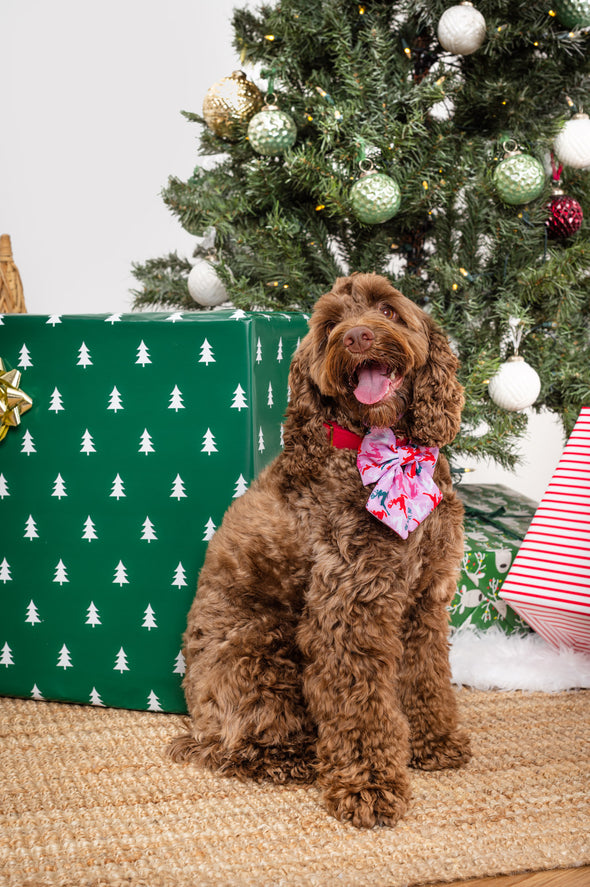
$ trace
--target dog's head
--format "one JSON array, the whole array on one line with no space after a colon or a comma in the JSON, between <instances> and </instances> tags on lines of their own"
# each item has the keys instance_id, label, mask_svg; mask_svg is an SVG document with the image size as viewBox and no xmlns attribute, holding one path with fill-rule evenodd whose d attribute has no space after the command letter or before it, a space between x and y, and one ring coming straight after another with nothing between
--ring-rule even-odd
<instances>
[{"instance_id":1,"label":"dog's head","mask_svg":"<svg viewBox=\"0 0 590 887\"><path fill-rule=\"evenodd\" d=\"M463 401L462 389L456 379L457 359L450 349L446 337L428 315L393 287L383 276L359 273L337 280L332 290L317 301L310 322L310 331L301 344L292 364L291 387L294 397L301 396L321 412L333 406L336 413L346 415L353 424L372 427L393 427L416 443L432 446L442 446L450 442L458 432Z\"/></svg>"}]
</instances>

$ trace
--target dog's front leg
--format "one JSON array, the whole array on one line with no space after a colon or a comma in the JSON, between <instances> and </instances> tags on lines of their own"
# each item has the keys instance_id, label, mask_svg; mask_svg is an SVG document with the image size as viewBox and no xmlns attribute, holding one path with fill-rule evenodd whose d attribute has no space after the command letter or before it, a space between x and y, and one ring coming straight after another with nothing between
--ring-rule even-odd
<instances>
[{"instance_id":1,"label":"dog's front leg","mask_svg":"<svg viewBox=\"0 0 590 887\"><path fill-rule=\"evenodd\" d=\"M387 583L375 577L370 587L363 587L358 577L339 576L337 571L315 569L308 604L299 628L298 641L307 662L304 674L304 693L309 710L317 726L318 783L325 788L324 799L329 811L338 819L351 821L354 826L370 828L378 824L394 825L405 812L410 796L407 768L409 757L409 728L397 697L397 667L401 654L401 645L397 636L400 614Z\"/></svg>"}]
</instances>

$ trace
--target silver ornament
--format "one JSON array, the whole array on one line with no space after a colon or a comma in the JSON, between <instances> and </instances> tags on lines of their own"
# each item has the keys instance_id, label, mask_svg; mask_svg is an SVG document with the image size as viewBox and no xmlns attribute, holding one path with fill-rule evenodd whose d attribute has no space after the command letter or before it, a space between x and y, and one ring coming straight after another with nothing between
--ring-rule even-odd
<instances>
[{"instance_id":1,"label":"silver ornament","mask_svg":"<svg viewBox=\"0 0 590 887\"><path fill-rule=\"evenodd\" d=\"M469 55L478 50L484 42L486 35L486 22L484 16L467 1L457 5L449 7L440 18L437 30L438 39L442 47L449 52L459 55Z\"/></svg>"},{"instance_id":2,"label":"silver ornament","mask_svg":"<svg viewBox=\"0 0 590 887\"><path fill-rule=\"evenodd\" d=\"M538 374L520 355L514 355L502 364L488 383L488 392L490 397L498 407L508 411L520 411L532 405L536 400L540 392L541 384Z\"/></svg>"},{"instance_id":3,"label":"silver ornament","mask_svg":"<svg viewBox=\"0 0 590 887\"><path fill-rule=\"evenodd\" d=\"M229 297L224 285L217 275L213 265L210 261L201 258L197 260L189 274L187 283L189 292L194 301L204 307L215 307L229 300Z\"/></svg>"},{"instance_id":4,"label":"silver ornament","mask_svg":"<svg viewBox=\"0 0 590 887\"><path fill-rule=\"evenodd\" d=\"M561 163L574 168L582 169L590 167L590 117L586 114L580 113L573 116L564 126L556 138L554 144L554 151Z\"/></svg>"}]
</instances>

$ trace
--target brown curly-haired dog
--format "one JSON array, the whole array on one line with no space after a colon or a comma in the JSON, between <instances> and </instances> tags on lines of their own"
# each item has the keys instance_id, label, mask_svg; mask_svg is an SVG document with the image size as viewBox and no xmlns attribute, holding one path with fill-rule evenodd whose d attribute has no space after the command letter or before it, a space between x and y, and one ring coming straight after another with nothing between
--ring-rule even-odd
<instances>
[{"instance_id":1,"label":"brown curly-haired dog","mask_svg":"<svg viewBox=\"0 0 590 887\"><path fill-rule=\"evenodd\" d=\"M444 335L425 313L378 275L358 274L337 280L332 291L319 299L310 321L310 330L293 357L283 452L230 508L210 543L184 637L187 669L183 687L191 720L190 733L173 741L169 749L175 760L193 760L224 774L275 780L315 781L323 787L326 806L336 817L362 827L396 824L410 800L408 765L429 770L463 765L470 757L468 738L457 728L456 700L450 683L447 606L454 593L463 548L462 507L452 489L447 459L439 455L433 477L444 498L405 540L365 509L370 489L364 486L358 469L355 437L373 427L390 428L416 446L439 447L450 442L458 432L463 396L455 375L457 363ZM348 441L342 428L354 433Z\"/></svg>"}]
</instances>

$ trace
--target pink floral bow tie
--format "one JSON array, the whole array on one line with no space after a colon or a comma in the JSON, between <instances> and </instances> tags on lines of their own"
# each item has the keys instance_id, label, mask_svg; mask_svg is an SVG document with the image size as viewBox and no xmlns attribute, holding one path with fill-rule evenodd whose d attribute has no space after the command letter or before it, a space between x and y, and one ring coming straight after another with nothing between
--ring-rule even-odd
<instances>
[{"instance_id":1,"label":"pink floral bow tie","mask_svg":"<svg viewBox=\"0 0 590 887\"><path fill-rule=\"evenodd\" d=\"M363 484L376 483L366 506L368 511L391 528L404 540L442 500L442 494L434 482L432 477L439 451L438 447L413 446L405 439L396 440L396 436L390 428L372 428L364 437L358 451L357 462Z\"/></svg>"}]
</instances>

